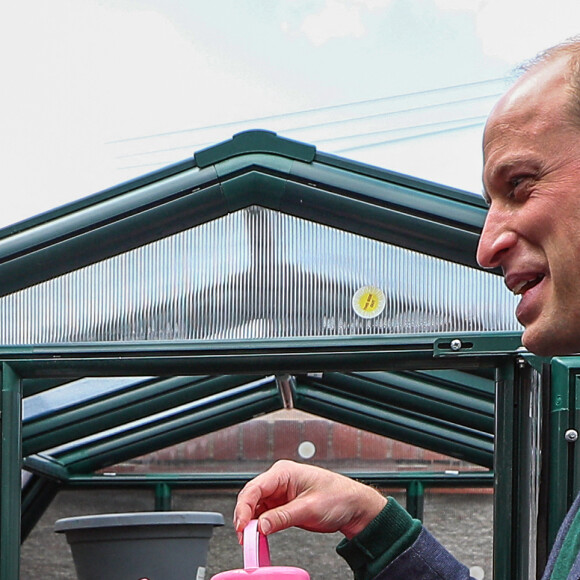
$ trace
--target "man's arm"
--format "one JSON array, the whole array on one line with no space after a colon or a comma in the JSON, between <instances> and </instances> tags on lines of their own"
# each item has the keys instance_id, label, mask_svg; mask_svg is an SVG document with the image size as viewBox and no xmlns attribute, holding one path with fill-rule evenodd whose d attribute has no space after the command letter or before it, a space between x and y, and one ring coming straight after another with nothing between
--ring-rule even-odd
<instances>
[{"instance_id":1,"label":"man's arm","mask_svg":"<svg viewBox=\"0 0 580 580\"><path fill-rule=\"evenodd\" d=\"M387 499L371 487L336 473L314 466L287 461L280 461L245 485L239 495L234 514L234 525L241 542L243 530L251 519L259 519L259 530L266 535L292 526L315 532L342 532L346 538L336 548L353 570L356 580L408 580L415 577L424 580L469 580L469 570L456 560L414 519L392 498Z\"/></svg>"},{"instance_id":2,"label":"man's arm","mask_svg":"<svg viewBox=\"0 0 580 580\"><path fill-rule=\"evenodd\" d=\"M260 531L265 535L294 526L311 531L329 533L339 531L349 540L360 532L382 511L388 501L376 490L352 479L318 467L283 460L276 463L268 470L249 482L240 492L234 514L234 526L239 535L251 519L258 518Z\"/></svg>"}]
</instances>

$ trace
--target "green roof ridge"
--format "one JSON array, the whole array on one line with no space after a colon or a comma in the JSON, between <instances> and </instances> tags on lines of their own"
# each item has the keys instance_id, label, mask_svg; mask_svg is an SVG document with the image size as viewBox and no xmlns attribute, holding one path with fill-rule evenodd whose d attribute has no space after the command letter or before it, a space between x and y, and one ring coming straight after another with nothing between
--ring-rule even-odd
<instances>
[{"instance_id":1,"label":"green roof ridge","mask_svg":"<svg viewBox=\"0 0 580 580\"><path fill-rule=\"evenodd\" d=\"M310 163L314 160L316 153L316 147L311 145L278 136L275 132L264 130L249 130L235 134L233 138L195 153L195 160L198 167L203 168L220 162L238 155L256 153L277 154L292 159Z\"/></svg>"}]
</instances>

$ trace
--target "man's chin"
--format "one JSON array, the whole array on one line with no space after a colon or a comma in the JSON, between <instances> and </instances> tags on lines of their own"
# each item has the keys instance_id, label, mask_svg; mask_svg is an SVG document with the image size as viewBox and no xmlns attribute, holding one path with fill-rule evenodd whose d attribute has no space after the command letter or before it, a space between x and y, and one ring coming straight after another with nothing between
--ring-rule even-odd
<instances>
[{"instance_id":1,"label":"man's chin","mask_svg":"<svg viewBox=\"0 0 580 580\"><path fill-rule=\"evenodd\" d=\"M544 332L534 332L534 328L527 328L522 335L522 344L526 349L532 353L542 357L564 356L580 352L580 342L577 335L574 339L566 340L565 337L559 336L557 332L550 333ZM557 340L553 340L556 335Z\"/></svg>"}]
</instances>

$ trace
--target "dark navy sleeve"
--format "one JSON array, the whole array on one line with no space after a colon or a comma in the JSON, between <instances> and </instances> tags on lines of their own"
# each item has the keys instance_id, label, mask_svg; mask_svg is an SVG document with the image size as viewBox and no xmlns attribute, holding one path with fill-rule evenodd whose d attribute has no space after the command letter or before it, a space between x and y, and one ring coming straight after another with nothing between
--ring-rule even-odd
<instances>
[{"instance_id":1,"label":"dark navy sleeve","mask_svg":"<svg viewBox=\"0 0 580 580\"><path fill-rule=\"evenodd\" d=\"M343 540L337 548L338 553L344 557L353 571L356 580L409 580L413 579L430 580L470 580L468 568L455 559L422 525L420 521L412 518L394 499L389 497L387 504L380 514L359 534L350 540Z\"/></svg>"},{"instance_id":2,"label":"dark navy sleeve","mask_svg":"<svg viewBox=\"0 0 580 580\"><path fill-rule=\"evenodd\" d=\"M415 542L377 575L374 580L407 580L411 579L432 580L470 580L469 569L454 558L424 527Z\"/></svg>"}]
</instances>

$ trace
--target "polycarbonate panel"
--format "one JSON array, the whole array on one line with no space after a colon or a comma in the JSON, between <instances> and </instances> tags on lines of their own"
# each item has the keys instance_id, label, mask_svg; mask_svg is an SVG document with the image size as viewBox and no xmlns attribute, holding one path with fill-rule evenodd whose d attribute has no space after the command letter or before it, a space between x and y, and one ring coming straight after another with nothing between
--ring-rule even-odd
<instances>
[{"instance_id":1,"label":"polycarbonate panel","mask_svg":"<svg viewBox=\"0 0 580 580\"><path fill-rule=\"evenodd\" d=\"M254 206L0 299L0 343L7 344L77 343L99 341L236 339L374 335L403 333L519 330L514 314L517 298L509 293L498 276L351 234L267 209Z\"/></svg>"}]
</instances>

